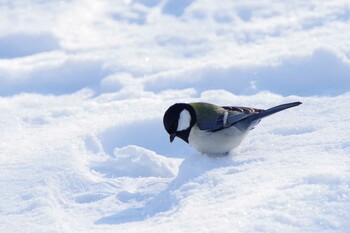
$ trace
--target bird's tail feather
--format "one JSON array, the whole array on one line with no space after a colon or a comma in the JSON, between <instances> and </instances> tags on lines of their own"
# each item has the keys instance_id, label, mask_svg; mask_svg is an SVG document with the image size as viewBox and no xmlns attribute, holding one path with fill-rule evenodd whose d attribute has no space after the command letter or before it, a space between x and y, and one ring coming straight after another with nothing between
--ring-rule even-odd
<instances>
[{"instance_id":1,"label":"bird's tail feather","mask_svg":"<svg viewBox=\"0 0 350 233\"><path fill-rule=\"evenodd\" d=\"M260 113L252 115L239 122L237 126L243 130L251 129L263 118L273 114L284 110L289 108L297 106L303 103L299 102L291 102L293 103L289 103L276 106L260 112Z\"/></svg>"},{"instance_id":2,"label":"bird's tail feather","mask_svg":"<svg viewBox=\"0 0 350 233\"><path fill-rule=\"evenodd\" d=\"M300 105L302 103L300 102L291 102L293 103L289 103L276 106L263 111L255 115L253 115L251 116L252 120L257 120L265 117L283 110Z\"/></svg>"}]
</instances>

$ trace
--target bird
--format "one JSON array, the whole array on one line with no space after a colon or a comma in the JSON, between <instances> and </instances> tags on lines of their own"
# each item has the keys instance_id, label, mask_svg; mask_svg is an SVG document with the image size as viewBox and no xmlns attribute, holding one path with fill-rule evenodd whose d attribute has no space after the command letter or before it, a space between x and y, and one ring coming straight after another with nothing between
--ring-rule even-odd
<instances>
[{"instance_id":1,"label":"bird","mask_svg":"<svg viewBox=\"0 0 350 233\"><path fill-rule=\"evenodd\" d=\"M176 103L169 107L164 114L163 119L163 125L170 137L170 143L172 143L176 137L180 138L201 153L210 155L221 154L228 154L239 145L249 132L259 123L261 119L273 114L301 104L301 102L293 102L280 105L265 110L263 109L235 106L219 106L214 104L203 102L194 102L190 103Z\"/></svg>"}]
</instances>

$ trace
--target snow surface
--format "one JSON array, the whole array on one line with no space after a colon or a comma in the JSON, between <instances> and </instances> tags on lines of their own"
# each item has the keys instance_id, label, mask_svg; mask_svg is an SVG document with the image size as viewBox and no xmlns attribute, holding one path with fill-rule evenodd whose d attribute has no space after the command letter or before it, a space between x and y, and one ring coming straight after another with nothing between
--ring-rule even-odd
<instances>
[{"instance_id":1,"label":"snow surface","mask_svg":"<svg viewBox=\"0 0 350 233\"><path fill-rule=\"evenodd\" d=\"M273 1L187 0L47 0L0 0L0 232L299 232L350 232L350 5L348 0ZM205 101L217 104L266 108L291 101L303 101L302 105L277 114L263 120L232 155L221 157L209 157L198 153L177 138L171 145L162 124L163 113L174 102Z\"/></svg>"}]
</instances>

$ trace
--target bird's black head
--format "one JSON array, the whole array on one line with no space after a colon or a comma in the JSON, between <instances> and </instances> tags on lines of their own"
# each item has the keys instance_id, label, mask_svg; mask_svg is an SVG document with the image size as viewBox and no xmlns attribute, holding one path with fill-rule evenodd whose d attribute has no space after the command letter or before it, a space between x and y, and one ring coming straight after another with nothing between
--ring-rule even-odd
<instances>
[{"instance_id":1,"label":"bird's black head","mask_svg":"<svg viewBox=\"0 0 350 233\"><path fill-rule=\"evenodd\" d=\"M182 139L186 142L188 143L188 139L190 132L191 128L192 128L196 121L196 114L192 106L188 104L182 103L177 103L168 108L168 109L165 113L163 119L163 123L166 130L170 136L170 142L172 142L176 136Z\"/></svg>"}]
</instances>

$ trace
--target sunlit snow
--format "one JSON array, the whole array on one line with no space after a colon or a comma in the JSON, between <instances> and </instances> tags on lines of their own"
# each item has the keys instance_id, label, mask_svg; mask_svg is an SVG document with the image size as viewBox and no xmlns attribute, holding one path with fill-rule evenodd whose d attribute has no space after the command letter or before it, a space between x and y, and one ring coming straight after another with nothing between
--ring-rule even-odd
<instances>
[{"instance_id":1,"label":"sunlit snow","mask_svg":"<svg viewBox=\"0 0 350 233\"><path fill-rule=\"evenodd\" d=\"M181 0L47 0L0 0L0 232L266 232L350 232L350 3L346 0L281 1ZM227 156L211 157L198 153L178 138L171 144L162 122L163 113L172 103L202 101L216 104L265 108L293 101L303 101L302 105L279 113L262 120L237 149Z\"/></svg>"}]
</instances>

